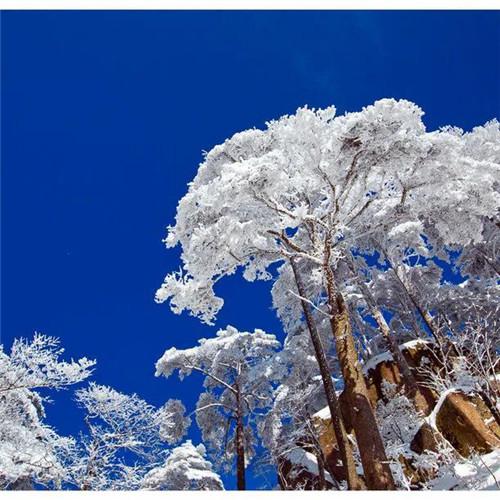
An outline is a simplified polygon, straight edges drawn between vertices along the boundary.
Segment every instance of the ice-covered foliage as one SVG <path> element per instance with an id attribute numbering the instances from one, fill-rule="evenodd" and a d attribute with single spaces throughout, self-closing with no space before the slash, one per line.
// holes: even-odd
<path id="1" fill-rule="evenodd" d="M 145 489 L 152 490 L 224 490 L 223 483 L 219 475 L 213 471 L 212 465 L 205 457 L 206 451 L 203 445 L 194 446 L 190 440 L 173 449 L 166 460 L 164 464 L 149 471 L 144 478 L 141 486 Z"/>
<path id="2" fill-rule="evenodd" d="M 90 375 L 95 362 L 86 358 L 68 362 L 60 359 L 64 352 L 60 345 L 59 339 L 41 334 L 36 332 L 32 340 L 22 339 L 15 339 L 9 354 L 5 354 L 2 346 L 0 351 L 2 354 L 0 370 L 1 380 L 0 380 L 2 392 L 25 388 L 33 390 L 43 388 L 60 389 L 82 381 Z"/>
<path id="3" fill-rule="evenodd" d="M 423 422 L 423 416 L 418 414 L 412 404 L 405 395 L 398 391 L 396 386 L 385 381 L 382 384 L 384 395 L 384 400 L 380 401 L 377 407 L 377 417 L 380 424 L 381 432 L 385 442 L 388 455 L 392 460 L 398 460 L 399 456 L 411 457 L 410 444 Z"/>
<path id="4" fill-rule="evenodd" d="M 171 443 L 181 439 L 190 420 L 183 416 L 184 406 L 178 401 L 170 401 L 162 408 L 158 410 L 135 394 L 127 395 L 106 386 L 90 383 L 88 387 L 76 391 L 76 400 L 85 412 L 85 421 L 88 428 L 86 434 L 82 434 L 78 449 L 71 465 L 71 482 L 81 489 L 92 490 L 117 489 L 135 489 L 139 487 L 146 472 L 161 459 L 166 450 L 163 441 Z"/>
<path id="5" fill-rule="evenodd" d="M 490 424 L 500 423 L 498 302 L 499 286 L 500 125 L 495 119 L 468 132 L 450 126 L 427 132 L 419 106 L 405 100 L 383 99 L 359 111 L 337 116 L 334 107 L 318 110 L 300 107 L 295 114 L 270 121 L 264 130 L 241 131 L 206 154 L 185 196 L 179 202 L 175 219 L 164 241 L 167 247 L 181 246 L 181 268 L 167 275 L 156 295 L 157 302 L 168 302 L 174 314 L 186 312 L 212 325 L 224 302 L 215 292 L 218 281 L 239 271 L 247 281 L 270 280 L 273 305 L 286 335 L 282 350 L 275 336 L 261 330 L 241 332 L 230 326 L 189 349 L 169 348 L 156 364 L 156 376 L 202 374 L 204 383 L 194 414 L 215 465 L 231 468 L 235 457 L 239 488 L 244 483 L 244 467 L 263 443 L 274 464 L 295 457 L 301 471 L 322 475 L 333 485 L 315 422 L 319 408 L 340 409 L 354 430 L 352 473 L 362 457 L 364 479 L 374 484 L 389 460 L 398 488 L 415 487 L 403 465 L 430 472 L 421 488 L 489 488 L 497 485 L 498 453 L 461 459 L 450 443 L 441 439 L 436 448 L 417 455 L 409 445 L 423 421 L 437 431 L 436 415 L 449 392 L 474 393 L 491 413 Z M 70 485 L 84 489 L 223 489 L 222 481 L 205 457 L 204 445 L 195 446 L 189 441 L 169 451 L 184 435 L 191 421 L 181 401 L 171 399 L 159 410 L 138 397 L 93 383 L 75 393 L 88 429 L 77 438 L 63 438 L 43 421 L 47 390 L 59 390 L 80 382 L 92 374 L 93 360 L 63 361 L 58 339 L 37 334 L 32 341 L 16 340 L 9 353 L 0 348 L 0 487 L 5 488 Z M 370 397 L 363 377 L 382 360 L 394 362 L 402 376 L 404 391 L 385 384 L 374 418 L 371 405 L 352 404 Z M 427 350 L 418 367 L 410 369 L 397 347 L 410 338 L 425 344 Z M 426 418 L 414 409 L 417 382 L 436 397 L 434 409 L 426 405 Z M 344 391 L 344 408 L 335 402 L 335 388 Z M 389 472 L 384 484 L 393 487 Z"/>
<path id="6" fill-rule="evenodd" d="M 360 373 L 358 360 L 385 353 L 389 344 L 395 362 L 404 370 L 405 388 L 416 383 L 408 365 L 398 351 L 398 345 L 410 339 L 433 340 L 435 363 L 443 368 L 431 376 L 441 384 L 437 392 L 448 387 L 479 391 L 494 405 L 498 398 L 496 386 L 487 382 L 498 368 L 497 334 L 486 334 L 498 308 L 498 226 L 500 159 L 500 127 L 496 119 L 467 133 L 451 126 L 428 132 L 422 120 L 423 110 L 406 100 L 383 99 L 357 112 L 336 116 L 334 107 L 321 110 L 301 108 L 293 115 L 269 122 L 266 129 L 242 131 L 211 150 L 205 157 L 187 193 L 179 202 L 175 221 L 165 240 L 167 247 L 181 245 L 181 271 L 169 274 L 155 296 L 158 302 L 168 302 L 177 315 L 185 311 L 207 323 L 213 323 L 224 302 L 215 292 L 216 282 L 239 271 L 247 281 L 275 279 L 272 288 L 273 305 L 287 335 L 283 357 L 308 370 L 302 388 L 293 379 L 293 367 L 287 375 L 287 363 L 274 362 L 273 370 L 280 382 L 272 408 L 259 427 L 267 446 L 277 451 L 284 435 L 308 420 L 303 418 L 304 403 L 314 391 L 315 362 L 305 332 L 305 311 L 310 307 L 312 322 L 325 340 L 328 330 L 336 337 L 334 346 L 325 341 L 325 351 L 336 356 L 345 382 L 352 381 L 354 372 Z M 393 428 L 382 430 L 391 456 L 408 453 L 409 435 L 396 440 Z M 399 412 L 402 420 L 411 421 L 411 402 L 400 394 L 378 411 Z M 343 336 L 335 328 L 343 300 L 352 331 Z M 357 347 L 340 359 L 347 335 Z M 485 320 L 470 328 L 470 315 L 476 310 Z M 205 393 L 204 404 L 212 410 L 213 396 Z M 408 486 L 398 469 L 399 486 Z M 336 377 L 337 367 L 334 361 L 329 368 Z M 297 274 L 303 282 L 298 293 Z M 397 418 L 385 423 L 399 425 Z M 169 356 L 180 359 L 172 349 Z M 180 368 L 181 375 L 191 371 Z M 346 398 L 353 396 L 351 386 Z"/>
<path id="7" fill-rule="evenodd" d="M 174 444 L 181 440 L 185 434 L 191 423 L 190 417 L 185 415 L 185 408 L 183 404 L 180 400 L 170 399 L 157 411 L 154 420 L 159 429 L 159 435 L 162 440 L 169 444 Z"/>
<path id="8" fill-rule="evenodd" d="M 37 390 L 62 389 L 82 381 L 90 375 L 95 362 L 83 358 L 77 361 L 65 361 L 60 358 L 64 352 L 58 339 L 36 333 L 32 340 L 16 339 L 9 352 L 5 352 L 3 346 L 0 346 L 0 488 L 28 488 L 35 484 L 50 485 L 57 488 L 65 478 L 67 473 L 60 458 L 70 452 L 75 444 L 73 439 L 60 436 L 44 422 L 45 413 L 44 404 L 47 398 L 42 396 Z"/>
<path id="9" fill-rule="evenodd" d="M 221 277 L 235 273 L 240 267 L 246 280 L 269 279 L 268 267 L 271 263 L 282 260 L 291 253 L 315 263 L 324 240 L 321 233 L 327 229 L 332 234 L 333 262 L 353 247 L 372 252 L 375 240 L 383 238 L 387 249 L 414 249 L 425 253 L 430 244 L 443 257 L 445 245 L 476 245 L 486 240 L 483 230 L 485 218 L 495 216 L 499 203 L 497 183 L 499 172 L 498 154 L 499 130 L 498 122 L 491 122 L 468 133 L 449 128 L 427 133 L 422 121 L 423 111 L 411 102 L 382 99 L 358 112 L 335 117 L 335 109 L 315 110 L 301 108 L 294 114 L 269 123 L 266 130 L 251 130 L 236 134 L 207 154 L 186 194 L 179 203 L 175 226 L 171 227 L 165 241 L 168 247 L 182 245 L 183 271 L 168 276 L 157 294 L 158 302 L 169 300 L 175 313 L 185 310 L 207 322 L 212 322 L 224 301 L 214 294 L 213 286 Z M 289 246 L 278 236 L 288 230 Z"/>

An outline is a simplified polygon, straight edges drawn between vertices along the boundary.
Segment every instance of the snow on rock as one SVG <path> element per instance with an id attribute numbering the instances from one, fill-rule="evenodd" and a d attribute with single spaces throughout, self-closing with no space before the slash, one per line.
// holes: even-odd
<path id="1" fill-rule="evenodd" d="M 323 420 L 330 420 L 331 418 L 331 414 L 328 406 L 325 407 L 317 412 L 313 415 L 313 418 L 317 418 Z"/>
<path id="2" fill-rule="evenodd" d="M 376 367 L 378 365 L 384 362 L 393 360 L 392 354 L 387 351 L 373 357 L 366 362 L 363 367 L 363 371 L 365 374 Z"/>
<path id="3" fill-rule="evenodd" d="M 430 415 L 429 415 L 424 419 L 433 429 L 438 430 L 437 428 L 436 419 L 439 412 L 444 402 L 450 393 L 456 392 L 456 388 L 452 388 L 446 390 L 440 394 L 440 396 L 433 410 Z"/>
<path id="4" fill-rule="evenodd" d="M 294 466 L 305 470 L 315 476 L 319 476 L 319 472 L 318 465 L 316 457 L 312 453 L 308 452 L 301 448 L 297 447 L 289 451 L 285 454 L 285 458 L 289 460 Z M 332 484 L 335 484 L 335 482 L 327 471 L 325 471 L 325 479 Z"/>
<path id="5" fill-rule="evenodd" d="M 414 339 L 406 342 L 402 344 L 400 344 L 400 349 L 405 350 L 409 349 L 414 348 L 417 346 L 419 346 L 433 343 L 433 341 L 419 338 L 418 339 Z"/>
<path id="6" fill-rule="evenodd" d="M 469 463 L 459 464 L 461 463 L 454 465 L 454 470 L 458 477 L 469 477 L 474 475 L 477 473 L 477 469 L 475 468 L 473 464 Z"/>
<path id="7" fill-rule="evenodd" d="M 369 359 L 363 366 L 363 370 L 365 374 L 367 373 L 381 363 L 389 361 L 393 361 L 392 355 L 389 351 L 385 351 Z M 433 341 L 422 339 L 414 339 L 399 345 L 400 350 L 402 351 L 406 350 L 431 343 Z"/>

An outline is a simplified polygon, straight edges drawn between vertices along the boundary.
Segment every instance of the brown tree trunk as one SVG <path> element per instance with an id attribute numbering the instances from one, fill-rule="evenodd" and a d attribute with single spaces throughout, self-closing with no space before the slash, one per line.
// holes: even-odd
<path id="1" fill-rule="evenodd" d="M 237 490 L 246 490 L 245 465 L 244 433 L 243 417 L 242 404 L 239 384 L 237 382 L 236 387 L 236 407 L 237 411 L 236 422 L 236 458 L 237 480 Z"/>
<path id="2" fill-rule="evenodd" d="M 356 471 L 356 466 L 351 446 L 349 442 L 339 404 L 322 344 L 313 319 L 309 303 L 305 299 L 305 290 L 296 261 L 292 258 L 290 262 L 293 271 L 298 292 L 301 298 L 302 307 L 320 371 L 325 394 L 337 442 L 344 467 L 349 490 L 358 490 L 363 489 L 363 485 Z"/>
<path id="3" fill-rule="evenodd" d="M 495 403 L 492 400 L 485 390 L 483 390 L 478 393 L 483 401 L 493 416 L 497 424 L 500 426 L 500 414 Z"/>
<path id="4" fill-rule="evenodd" d="M 430 313 L 421 306 L 416 296 L 409 288 L 405 283 L 403 277 L 401 277 L 398 271 L 386 255 L 386 258 L 390 264 L 392 270 L 398 281 L 404 290 L 407 296 L 419 314 L 425 324 L 436 341 L 439 345 L 443 346 L 443 340 L 445 345 L 448 343 L 448 339 L 443 336 Z"/>
<path id="5" fill-rule="evenodd" d="M 316 453 L 316 458 L 318 466 L 318 471 L 319 483 L 318 485 L 320 490 L 326 490 L 327 488 L 325 475 L 325 471 L 324 464 L 321 457 L 319 453 Z"/>
<path id="6" fill-rule="evenodd" d="M 416 410 L 421 412 L 425 415 L 429 415 L 432 409 L 431 406 L 418 386 L 417 382 L 411 371 L 411 370 L 394 337 L 391 333 L 386 321 L 381 312 L 377 307 L 373 306 L 372 313 L 391 353 L 394 360 L 399 368 L 403 381 L 405 394 L 414 404 Z"/>
<path id="7" fill-rule="evenodd" d="M 358 357 L 350 324 L 348 312 L 341 294 L 336 293 L 334 275 L 330 265 L 330 245 L 327 239 L 325 246 L 324 271 L 331 318 L 330 322 L 332 331 L 336 344 L 337 353 L 344 380 L 346 394 L 348 399 L 351 413 L 351 420 L 356 437 L 363 467 L 366 482 L 368 489 L 379 490 L 394 490 L 395 486 L 374 412 L 369 399 L 366 384 Z"/>
<path id="8" fill-rule="evenodd" d="M 426 415 L 430 413 L 432 408 L 420 389 L 407 361 L 402 353 L 396 340 L 392 334 L 386 321 L 380 309 L 378 308 L 372 295 L 366 284 L 360 281 L 358 285 L 366 301 L 392 356 L 399 369 L 403 381 L 405 394 L 413 402 L 416 409 Z M 356 275 L 354 267 L 352 263 L 347 260 L 347 264 L 352 274 Z"/>

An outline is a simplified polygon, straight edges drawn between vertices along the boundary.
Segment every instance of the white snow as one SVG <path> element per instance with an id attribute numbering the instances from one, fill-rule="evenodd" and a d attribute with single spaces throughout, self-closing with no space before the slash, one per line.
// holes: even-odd
<path id="1" fill-rule="evenodd" d="M 406 342 L 402 344 L 400 344 L 400 349 L 404 350 L 412 348 L 417 346 L 418 345 L 433 343 L 433 341 L 419 338 L 420 339 L 414 339 Z"/>
<path id="2" fill-rule="evenodd" d="M 467 477 L 475 475 L 477 472 L 477 470 L 472 463 L 464 463 L 462 464 L 457 464 L 454 466 L 454 470 L 458 477 Z"/>
<path id="3" fill-rule="evenodd" d="M 490 453 L 489 454 L 477 457 L 477 461 L 481 464 L 477 469 L 477 477 L 479 481 L 477 489 L 484 490 L 495 490 L 500 489 L 500 448 Z"/>
<path id="4" fill-rule="evenodd" d="M 487 490 L 496 491 L 500 489 L 500 448 L 488 454 L 482 455 L 476 455 L 465 460 L 450 467 L 442 476 L 431 482 L 430 487 L 434 490 L 463 490 L 467 489 L 474 490 Z"/>
<path id="5" fill-rule="evenodd" d="M 306 451 L 301 448 L 297 447 L 289 451 L 285 454 L 285 458 L 286 458 L 293 464 L 301 467 L 312 474 L 317 476 L 319 475 L 319 471 L 316 457 L 311 453 Z M 335 482 L 327 471 L 325 471 L 325 479 L 332 484 L 335 484 Z"/>
<path id="6" fill-rule="evenodd" d="M 384 362 L 393 360 L 392 354 L 388 351 L 382 353 L 377 355 L 370 359 L 364 364 L 363 369 L 364 373 L 368 373 L 371 369 L 373 369 L 378 365 Z"/>
<path id="7" fill-rule="evenodd" d="M 431 414 L 424 419 L 433 429 L 437 430 L 436 419 L 442 405 L 448 396 L 448 395 L 452 393 L 457 392 L 455 388 L 451 388 L 444 391 L 440 396 Z"/>
<path id="8" fill-rule="evenodd" d="M 325 407 L 314 414 L 313 416 L 322 420 L 330 420 L 331 418 L 331 414 L 328 406 Z"/>
<path id="9" fill-rule="evenodd" d="M 363 366 L 363 370 L 365 374 L 369 372 L 369 370 L 373 369 L 380 363 L 393 360 L 392 354 L 388 351 L 385 351 L 369 359 Z M 400 350 L 406 350 L 414 347 L 418 345 L 423 345 L 428 343 L 432 343 L 432 341 L 423 339 L 415 339 L 406 342 L 399 345 Z"/>
<path id="10" fill-rule="evenodd" d="M 223 490 L 224 488 L 221 478 L 213 469 L 212 464 L 205 458 L 206 450 L 203 444 L 194 446 L 190 439 L 181 445 L 173 449 L 170 455 L 162 466 L 157 467 L 149 471 L 144 478 L 142 488 L 149 490 Z"/>

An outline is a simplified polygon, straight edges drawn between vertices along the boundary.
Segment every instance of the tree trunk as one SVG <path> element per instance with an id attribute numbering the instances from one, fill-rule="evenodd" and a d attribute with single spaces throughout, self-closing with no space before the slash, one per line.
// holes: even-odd
<path id="1" fill-rule="evenodd" d="M 86 467 L 85 476 L 81 485 L 80 486 L 80 491 L 87 491 L 91 490 L 91 479 L 96 476 L 95 463 L 94 465 L 95 458 L 98 452 L 98 440 L 95 435 L 92 429 L 93 429 L 87 418 L 86 417 L 86 422 L 89 427 L 91 435 L 93 435 L 93 440 L 91 445 L 88 459 Z"/>
<path id="2" fill-rule="evenodd" d="M 376 304 L 372 294 L 364 282 L 359 281 L 358 285 L 366 301 L 392 356 L 399 369 L 403 381 L 405 394 L 413 402 L 416 409 L 426 415 L 430 414 L 432 408 L 420 389 L 407 361 L 402 353 L 396 340 L 392 334 L 386 321 L 382 313 Z M 348 261 L 347 264 L 352 274 L 356 277 L 356 273 L 352 263 Z"/>
<path id="3" fill-rule="evenodd" d="M 237 480 L 237 490 L 246 490 L 245 469 L 245 460 L 244 437 L 243 415 L 241 397 L 239 384 L 236 384 L 236 406 L 237 410 L 236 423 L 236 458 Z"/>
<path id="4" fill-rule="evenodd" d="M 404 290 L 407 296 L 421 317 L 423 321 L 438 344 L 442 346 L 444 340 L 445 346 L 448 342 L 448 340 L 443 336 L 430 313 L 421 306 L 418 300 L 413 292 L 412 292 L 404 281 L 403 277 L 400 275 L 397 269 L 386 255 L 386 260 L 388 260 L 392 270 L 398 281 Z"/>
<path id="5" fill-rule="evenodd" d="M 356 437 L 368 489 L 379 490 L 394 490 L 395 486 L 382 439 L 378 427 L 374 412 L 369 399 L 365 379 L 359 361 L 351 329 L 348 312 L 341 294 L 336 292 L 333 272 L 330 265 L 330 245 L 327 239 L 325 246 L 325 255 L 323 268 L 326 280 L 326 288 L 331 317 L 331 328 L 336 344 L 337 353 L 344 380 L 346 394 L 348 399 L 351 413 L 351 420 Z"/>
<path id="6" fill-rule="evenodd" d="M 314 349 L 320 372 L 327 402 L 330 412 L 332 423 L 343 464 L 347 480 L 348 488 L 352 490 L 358 490 L 363 489 L 363 485 L 356 471 L 356 466 L 350 443 L 349 443 L 338 399 L 336 395 L 330 372 L 322 344 L 313 319 L 310 306 L 305 299 L 305 289 L 298 268 L 296 261 L 292 258 L 290 261 L 299 295 L 302 299 L 301 302 L 306 322 Z"/>
<path id="7" fill-rule="evenodd" d="M 485 390 L 480 390 L 479 394 L 485 404 L 493 416 L 499 427 L 500 425 L 500 414 L 497 408 L 497 406 L 492 400 Z"/>
<path id="8" fill-rule="evenodd" d="M 425 415 L 429 415 L 432 409 L 431 406 L 418 386 L 417 382 L 411 371 L 411 370 L 394 337 L 391 333 L 386 321 L 381 312 L 377 307 L 373 306 L 372 313 L 391 353 L 400 371 L 403 381 L 405 394 L 414 404 L 416 410 L 421 412 Z"/>
<path id="9" fill-rule="evenodd" d="M 319 481 L 318 485 L 320 490 L 327 490 L 327 487 L 325 475 L 325 471 L 324 464 L 320 455 L 320 453 L 316 453 L 316 458 L 318 466 L 318 473 Z"/>

